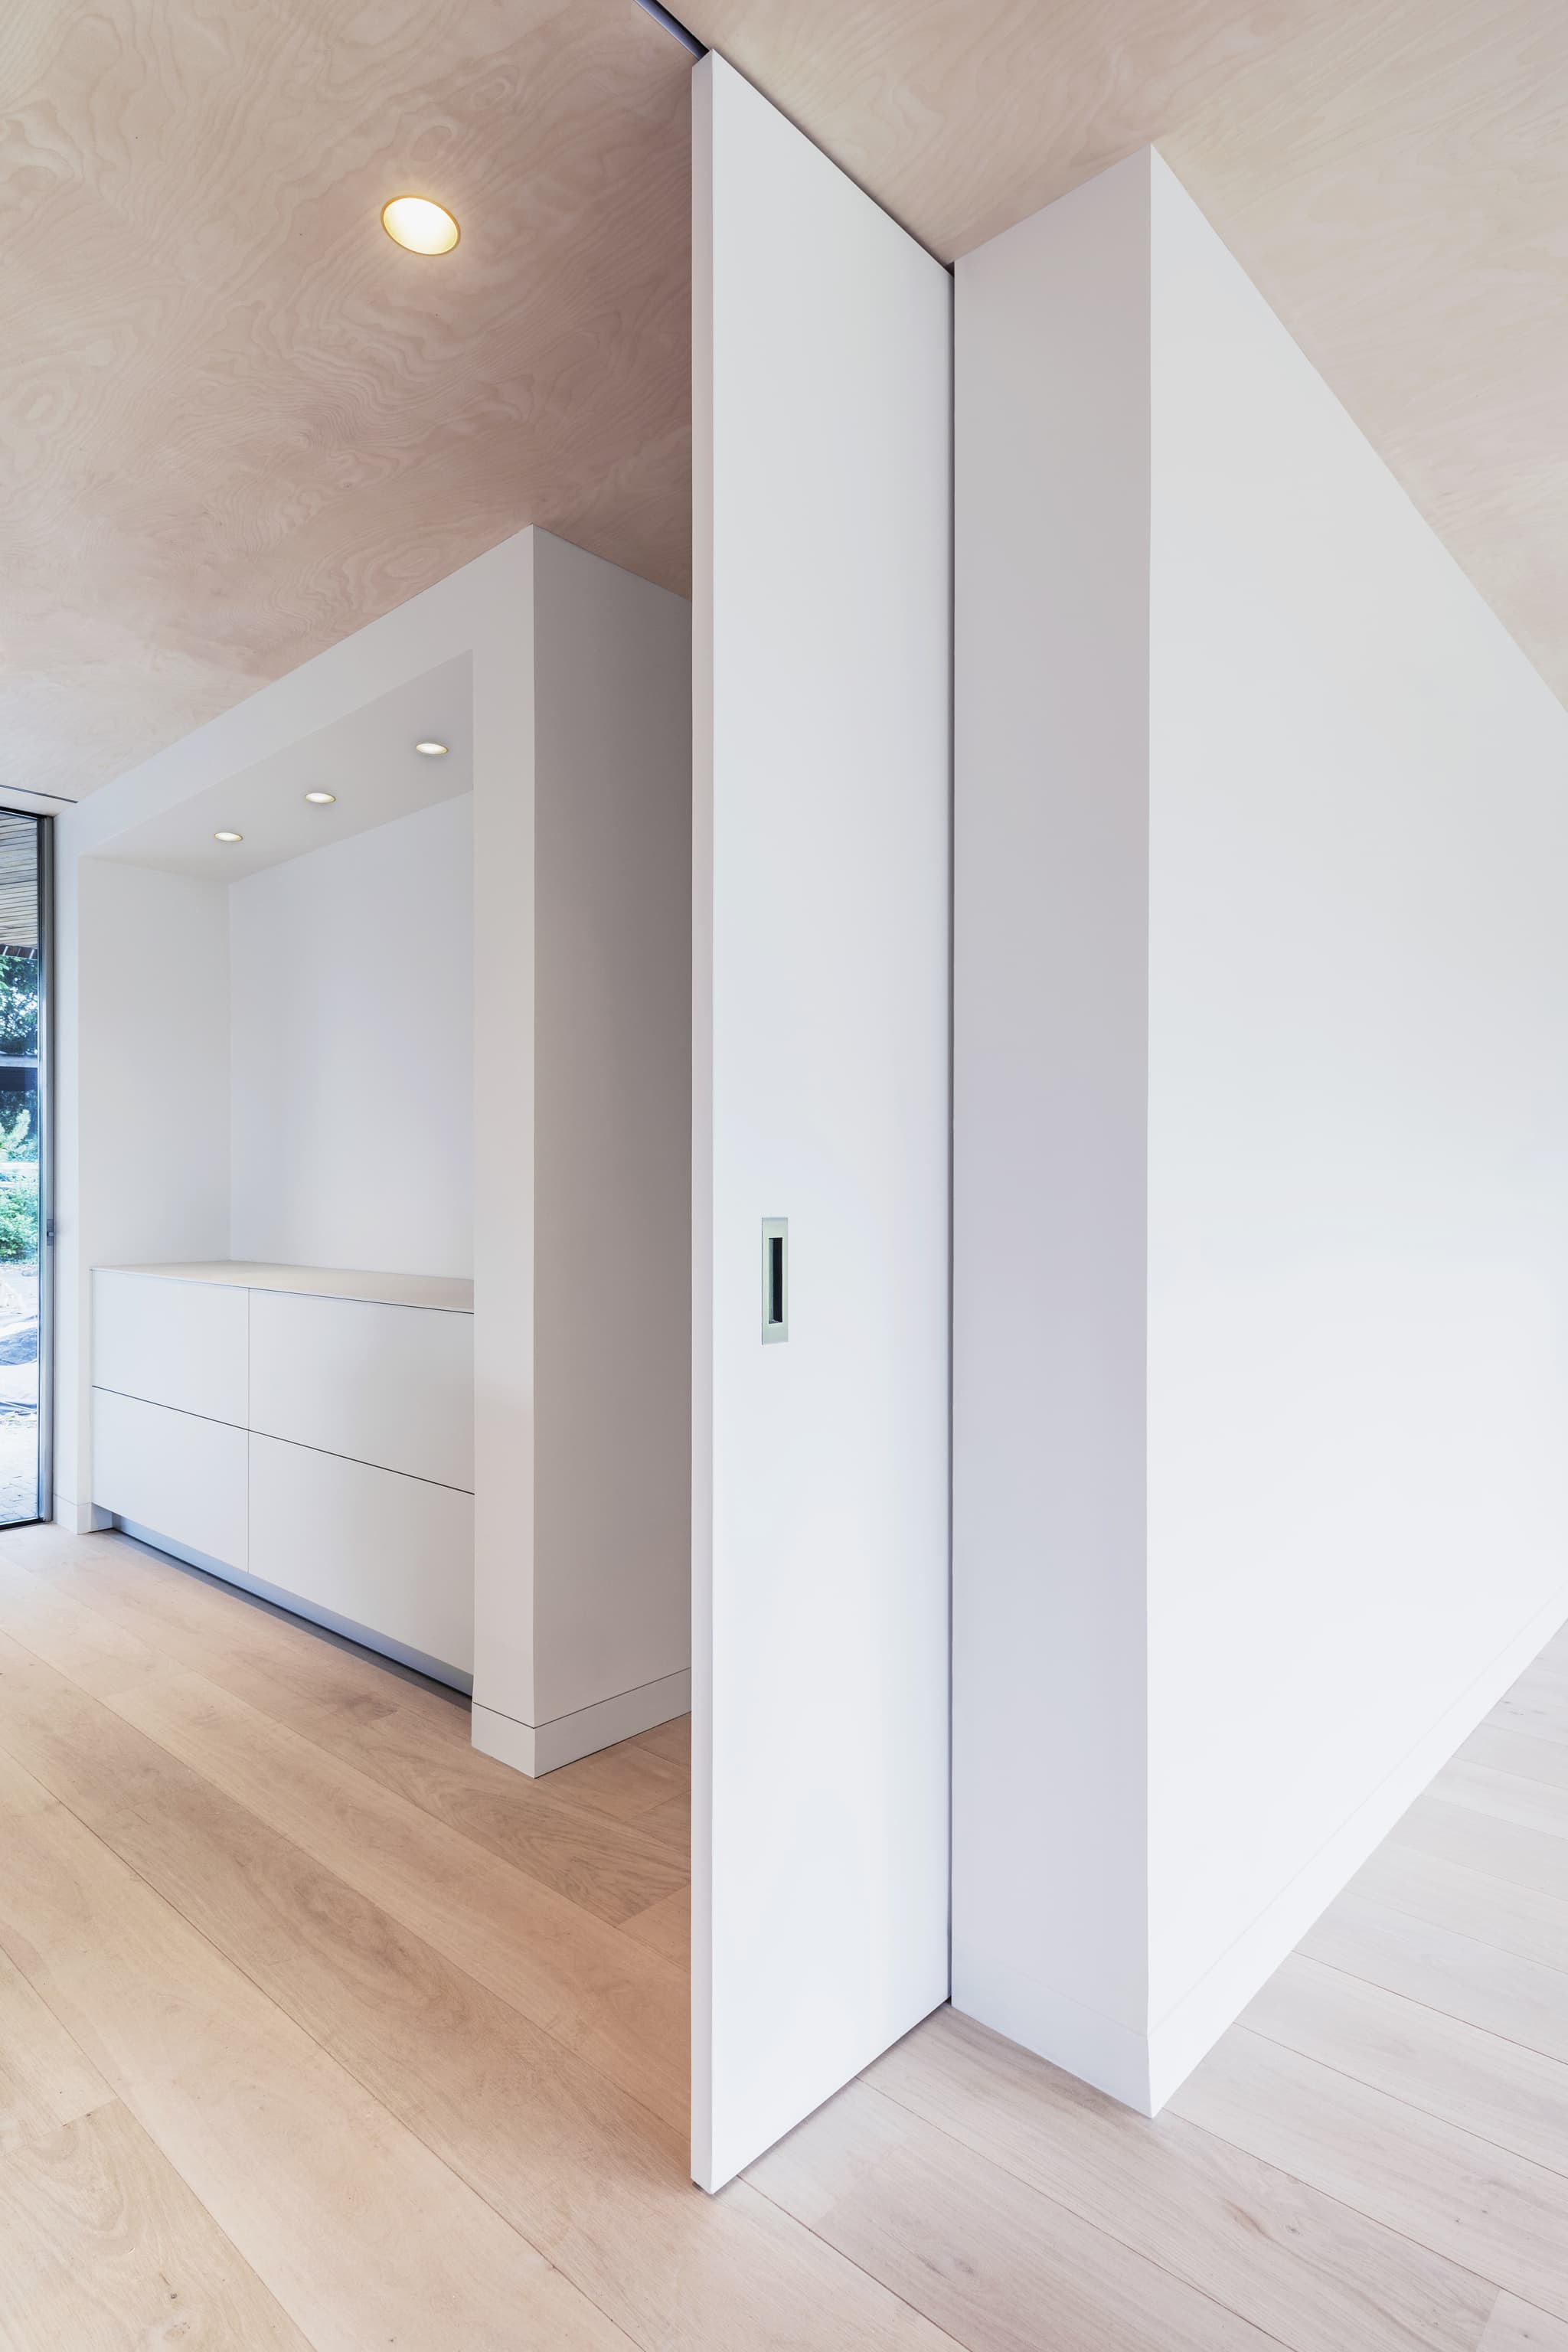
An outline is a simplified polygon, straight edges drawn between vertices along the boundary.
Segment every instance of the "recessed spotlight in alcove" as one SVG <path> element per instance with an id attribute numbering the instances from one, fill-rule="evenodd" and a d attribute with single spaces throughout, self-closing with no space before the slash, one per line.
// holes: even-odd
<path id="1" fill-rule="evenodd" d="M 303 796 L 307 803 L 316 805 L 335 804 L 336 795 L 330 792 L 320 790 L 312 790 L 306 793 Z"/>
<path id="2" fill-rule="evenodd" d="M 242 841 L 243 835 L 237 831 L 223 829 L 215 832 L 214 838 L 220 843 L 228 844 L 236 844 Z"/>
<path id="3" fill-rule="evenodd" d="M 426 740 L 416 742 L 414 748 L 419 754 L 428 757 L 446 756 L 449 747 L 445 743 L 433 740 Z"/>

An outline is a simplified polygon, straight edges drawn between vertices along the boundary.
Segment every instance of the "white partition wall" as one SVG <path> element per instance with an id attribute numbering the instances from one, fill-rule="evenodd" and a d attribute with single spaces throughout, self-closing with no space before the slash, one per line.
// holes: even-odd
<path id="1" fill-rule="evenodd" d="M 947 1988 L 950 280 L 944 272 L 721 60 L 706 58 L 695 75 L 695 1250 L 693 2166 L 716 2189 L 945 1997 Z M 787 1221 L 787 1339 L 763 1340 L 763 1222 Z"/>
<path id="2" fill-rule="evenodd" d="M 1156 2109 L 1568 1610 L 1568 1097 L 1567 718 L 1164 166 L 1143 153 L 962 260 L 957 270 L 953 2001 L 1143 2109 Z"/>
<path id="3" fill-rule="evenodd" d="M 479 1140 L 479 1356 L 475 1745 L 529 1773 L 542 1772 L 687 1711 L 689 1705 L 690 609 L 686 601 L 541 531 L 532 532 L 530 607 L 512 656 L 528 686 L 527 796 L 490 808 L 477 841 Z M 510 1316 L 487 1321 L 487 1271 Z M 516 877 L 531 880 L 527 908 L 515 903 Z M 519 1037 L 532 1047 L 525 1085 Z"/>

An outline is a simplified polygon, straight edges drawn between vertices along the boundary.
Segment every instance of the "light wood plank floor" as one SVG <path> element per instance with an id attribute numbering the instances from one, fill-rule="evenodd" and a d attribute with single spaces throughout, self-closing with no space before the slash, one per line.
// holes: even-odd
<path id="1" fill-rule="evenodd" d="M 522 2346 L 702 2352 L 1568 2352 L 1568 1635 L 1551 1644 L 1154 2125 L 943 2011 L 714 2200 L 686 2180 L 687 1727 L 674 1724 L 531 1785 L 473 1753 L 453 1699 L 121 1540 L 32 1528 L 0 1537 L 0 2345 L 39 2352 L 163 2346 L 287 2352 L 479 2352 Z"/>

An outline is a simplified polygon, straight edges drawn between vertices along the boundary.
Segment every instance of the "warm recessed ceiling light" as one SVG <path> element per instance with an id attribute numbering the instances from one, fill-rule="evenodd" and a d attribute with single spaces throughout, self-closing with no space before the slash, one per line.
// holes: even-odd
<path id="1" fill-rule="evenodd" d="M 418 741 L 414 747 L 418 753 L 431 757 L 447 755 L 449 747 L 442 742 L 431 740 Z"/>
<path id="2" fill-rule="evenodd" d="M 215 832 L 214 838 L 220 843 L 234 844 L 241 842 L 244 837 L 239 832 L 229 830 L 219 830 Z"/>
<path id="3" fill-rule="evenodd" d="M 336 797 L 334 793 L 321 790 L 307 791 L 304 796 L 306 802 L 317 805 L 334 804 Z"/>
<path id="4" fill-rule="evenodd" d="M 393 240 L 406 249 L 424 256 L 440 256 L 457 247 L 460 233 L 457 219 L 440 205 L 420 196 L 404 194 L 389 201 L 381 213 L 382 224 Z"/>

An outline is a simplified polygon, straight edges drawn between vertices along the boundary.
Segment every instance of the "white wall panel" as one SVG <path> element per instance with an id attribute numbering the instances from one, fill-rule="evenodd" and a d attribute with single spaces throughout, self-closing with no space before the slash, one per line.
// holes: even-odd
<path id="1" fill-rule="evenodd" d="M 250 1295 L 250 1427 L 259 1432 L 457 1488 L 473 1490 L 473 1317 L 465 1314 L 258 1289 Z"/>
<path id="2" fill-rule="evenodd" d="M 721 59 L 697 68 L 695 125 L 694 2174 L 713 2189 L 840 2085 L 946 1995 L 948 1583 L 948 1066 L 951 285 L 945 273 Z M 764 1347 L 761 1336 L 762 1223 L 790 1220 L 790 1338 Z"/>

